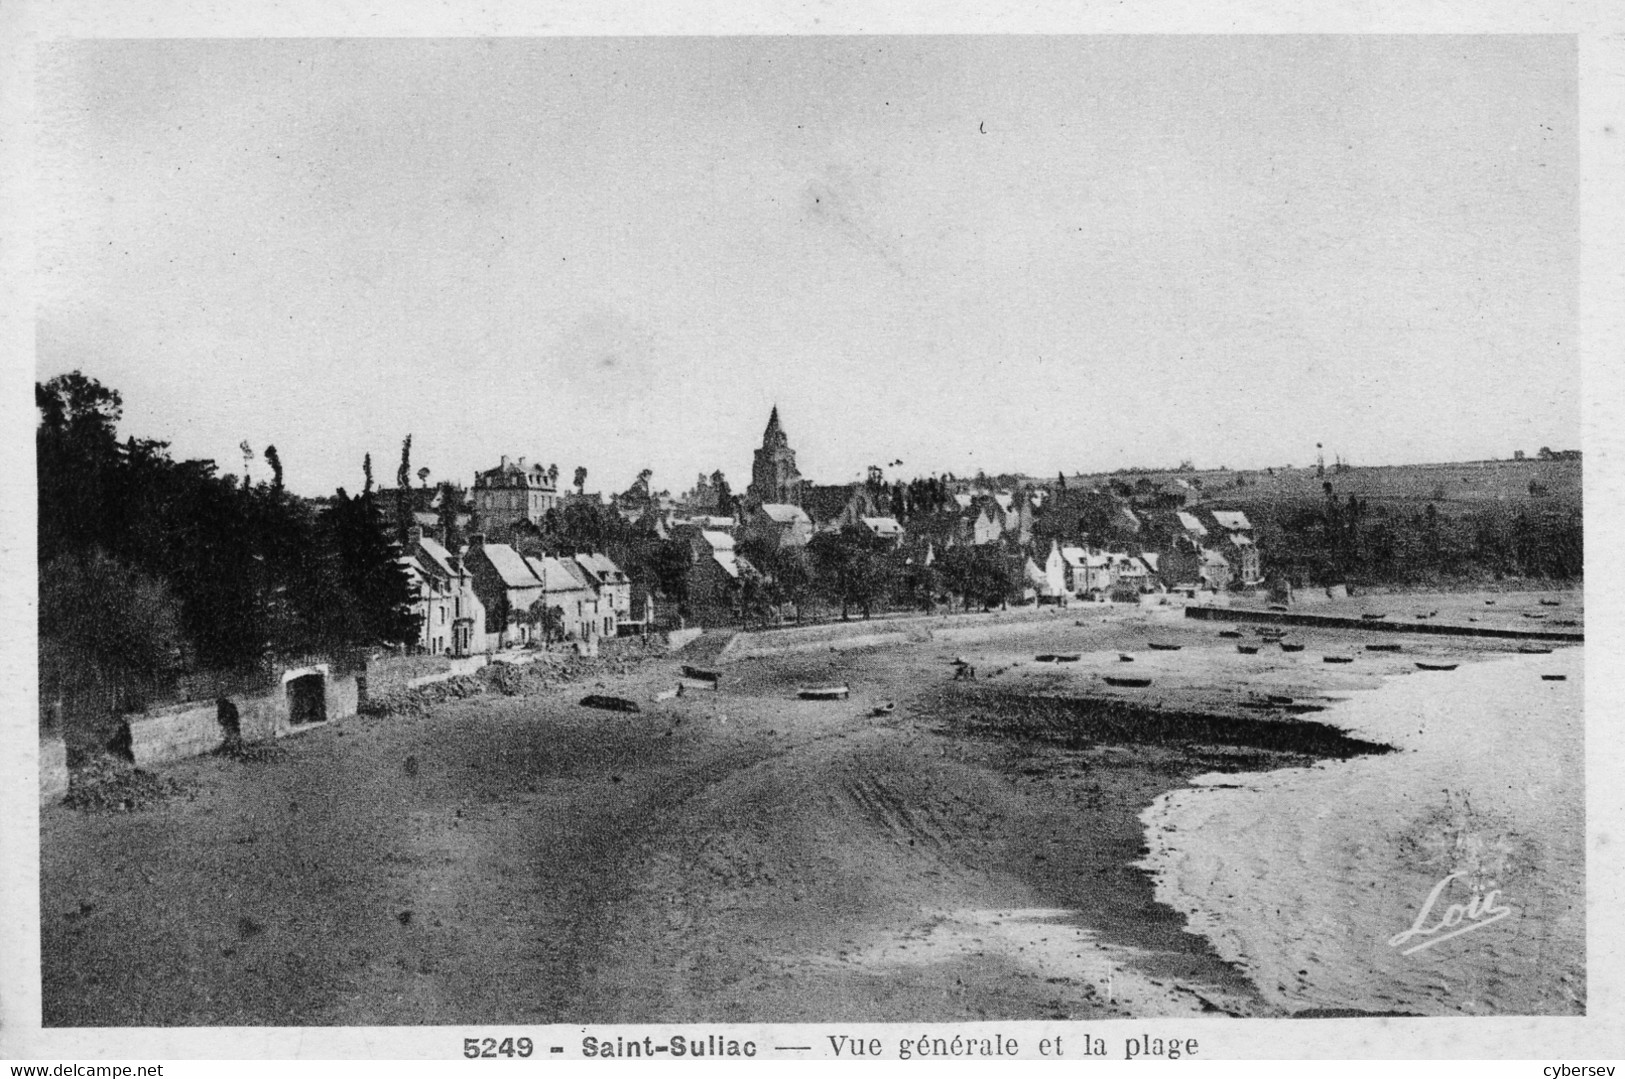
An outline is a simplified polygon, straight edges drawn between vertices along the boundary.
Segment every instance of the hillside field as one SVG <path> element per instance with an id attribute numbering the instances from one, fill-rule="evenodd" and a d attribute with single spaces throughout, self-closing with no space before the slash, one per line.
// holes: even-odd
<path id="1" fill-rule="evenodd" d="M 1377 503 L 1436 503 L 1442 511 L 1451 503 L 1464 510 L 1488 503 L 1535 504 L 1568 510 L 1580 504 L 1582 488 L 1582 460 L 1500 460 L 1352 468 L 1335 474 L 1329 466 L 1323 478 L 1312 468 L 1225 471 L 1201 470 L 1190 472 L 1165 471 L 1067 476 L 1068 486 L 1107 486 L 1113 479 L 1133 485 L 1143 478 L 1168 490 L 1178 489 L 1175 481 L 1200 482 L 1202 496 L 1192 502 L 1291 500 L 1323 497 L 1323 482 L 1331 482 L 1339 497 L 1351 495 Z"/>

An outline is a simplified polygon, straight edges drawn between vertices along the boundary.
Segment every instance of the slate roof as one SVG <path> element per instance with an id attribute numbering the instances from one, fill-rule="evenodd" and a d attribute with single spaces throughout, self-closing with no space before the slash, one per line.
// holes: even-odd
<path id="1" fill-rule="evenodd" d="M 448 577 L 455 577 L 460 575 L 453 567 L 453 557 L 449 551 L 436 540 L 426 536 L 419 539 L 418 544 L 419 550 L 426 556 L 433 568 Z"/>
<path id="2" fill-rule="evenodd" d="M 1182 527 L 1188 531 L 1199 536 L 1205 536 L 1208 530 L 1195 515 L 1183 511 L 1178 511 L 1177 516 Z"/>
<path id="3" fill-rule="evenodd" d="M 792 524 L 798 522 L 811 522 L 807 514 L 800 506 L 786 504 L 763 504 L 760 508 L 762 513 L 775 522 L 781 524 Z"/>
<path id="4" fill-rule="evenodd" d="M 604 554 L 595 552 L 588 554 L 579 554 L 575 556 L 576 563 L 603 582 L 608 583 L 625 583 L 628 579 L 626 574 Z"/>
<path id="5" fill-rule="evenodd" d="M 540 583 L 523 557 L 508 544 L 485 544 L 481 549 L 506 587 L 513 588 L 537 587 Z"/>
<path id="6" fill-rule="evenodd" d="M 572 566 L 568 561 L 549 556 L 540 560 L 545 574 L 546 591 L 549 596 L 570 592 L 588 590 L 586 582 L 576 573 L 571 572 Z"/>

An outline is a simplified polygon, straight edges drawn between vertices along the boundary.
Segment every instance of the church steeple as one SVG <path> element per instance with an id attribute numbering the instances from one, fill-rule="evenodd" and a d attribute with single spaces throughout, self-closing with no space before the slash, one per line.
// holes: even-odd
<path id="1" fill-rule="evenodd" d="M 753 505 L 770 504 L 799 504 L 802 478 L 796 468 L 794 451 L 790 448 L 775 404 L 772 408 L 761 446 L 755 453 L 751 484 L 747 491 L 747 501 Z"/>
<path id="2" fill-rule="evenodd" d="M 763 447 L 782 445 L 787 445 L 787 437 L 783 431 L 775 403 L 771 411 L 769 420 L 763 436 Z"/>

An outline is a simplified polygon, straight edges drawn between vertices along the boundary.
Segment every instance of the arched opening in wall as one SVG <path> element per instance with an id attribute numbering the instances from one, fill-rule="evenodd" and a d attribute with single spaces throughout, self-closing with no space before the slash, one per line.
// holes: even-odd
<path id="1" fill-rule="evenodd" d="M 240 740 L 241 735 L 240 720 L 240 714 L 236 704 L 226 697 L 217 698 L 217 719 L 225 739 L 229 742 Z"/>
<path id="2" fill-rule="evenodd" d="M 319 673 L 311 673 L 289 679 L 286 684 L 289 722 L 293 727 L 326 721 L 325 698 L 325 677 Z"/>

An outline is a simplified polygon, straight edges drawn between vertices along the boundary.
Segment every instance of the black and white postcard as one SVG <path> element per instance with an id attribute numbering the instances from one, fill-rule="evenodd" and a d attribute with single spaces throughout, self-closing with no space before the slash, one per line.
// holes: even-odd
<path id="1" fill-rule="evenodd" d="M 1181 16 L 947 13 L 921 21 L 797 10 L 784 16 L 407 13 L 33 10 L 15 18 L 6 167 L 17 210 L 8 384 L 4 1053 L 18 1062 L 205 1058 L 1193 1060 L 1304 1056 L 1601 1059 L 1619 1056 L 1618 566 L 1609 543 L 1617 484 L 1621 141 L 1618 15 L 1508 3 L 1446 22 L 1395 9 L 1311 19 L 1238 6 Z"/>

